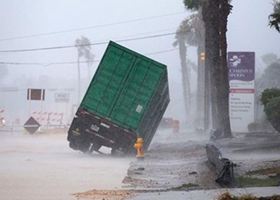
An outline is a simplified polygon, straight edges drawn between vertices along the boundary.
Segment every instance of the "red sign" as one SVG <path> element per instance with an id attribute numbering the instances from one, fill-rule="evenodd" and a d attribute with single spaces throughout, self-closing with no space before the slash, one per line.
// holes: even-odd
<path id="1" fill-rule="evenodd" d="M 255 89 L 244 89 L 240 88 L 242 89 L 230 89 L 230 93 L 255 93 Z"/>
<path id="2" fill-rule="evenodd" d="M 31 88 L 27 89 L 27 100 L 45 100 L 45 89 L 29 89 Z"/>

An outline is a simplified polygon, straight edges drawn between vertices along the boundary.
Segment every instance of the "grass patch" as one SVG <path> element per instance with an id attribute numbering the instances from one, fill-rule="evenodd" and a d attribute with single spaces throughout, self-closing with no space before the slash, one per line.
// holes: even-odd
<path id="1" fill-rule="evenodd" d="M 247 172 L 246 174 L 249 175 L 264 175 L 275 174 L 280 175 L 280 167 L 277 167 L 273 168 L 269 168 L 256 170 Z"/>
<path id="2" fill-rule="evenodd" d="M 200 187 L 199 186 L 198 184 L 190 183 L 186 183 L 188 184 L 183 184 L 177 187 L 172 188 L 172 190 L 185 190 L 196 187 Z"/>
<path id="3" fill-rule="evenodd" d="M 217 200 L 257 200 L 259 199 L 249 194 L 246 194 L 239 197 L 232 195 L 228 192 L 224 192 L 226 193 L 221 194 L 218 198 Z"/>
<path id="4" fill-rule="evenodd" d="M 237 182 L 240 187 L 264 187 L 275 186 L 279 186 L 279 181 L 280 181 L 278 177 L 273 177 L 261 178 L 253 177 L 241 176 L 236 178 Z"/>

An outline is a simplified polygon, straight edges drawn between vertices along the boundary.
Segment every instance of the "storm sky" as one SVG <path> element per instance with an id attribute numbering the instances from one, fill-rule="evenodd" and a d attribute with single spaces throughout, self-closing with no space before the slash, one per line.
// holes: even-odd
<path id="1" fill-rule="evenodd" d="M 171 45 L 175 40 L 173 35 L 182 20 L 189 16 L 191 12 L 185 9 L 182 0 L 144 0 L 140 1 L 122 0 L 104 0 L 100 1 L 92 0 L 10 0 L 0 2 L 1 29 L 0 34 L 0 50 L 26 49 L 74 45 L 75 40 L 81 36 L 85 36 L 93 43 L 103 42 L 106 44 L 92 45 L 92 51 L 95 56 L 95 62 L 92 69 L 92 75 L 96 68 L 109 40 L 116 41 L 142 37 L 149 37 L 145 39 L 119 42 L 120 44 L 139 52 L 167 65 L 169 74 L 169 78 L 172 91 L 181 91 L 180 61 L 177 49 Z M 256 68 L 265 68 L 260 58 L 263 54 L 272 52 L 279 55 L 280 49 L 279 41 L 280 33 L 268 27 L 268 15 L 273 11 L 272 0 L 232 0 L 233 9 L 228 21 L 228 51 L 256 51 Z M 40 63 L 38 64 L 14 65 L 6 65 L 9 73 L 1 83 L 7 86 L 13 86 L 19 77 L 36 78 L 43 75 L 58 79 L 77 80 L 76 64 L 56 64 L 56 63 L 77 61 L 77 48 L 65 48 L 53 50 L 43 51 L 35 51 L 20 53 L 0 53 L 0 62 L 33 63 Z M 195 48 L 188 47 L 188 59 L 196 62 Z M 86 66 L 82 72 L 82 78 L 87 78 Z M 182 94 L 175 97 L 175 101 L 182 101 Z M 152 35 L 168 34 L 165 36 L 148 38 Z"/>
<path id="2" fill-rule="evenodd" d="M 73 45 L 76 38 L 82 35 L 88 38 L 93 42 L 105 42 L 111 40 L 125 39 L 158 34 L 174 32 L 182 20 L 191 13 L 186 11 L 181 0 L 145 0 L 141 1 L 121 0 L 117 1 L 109 0 L 98 1 L 86 0 L 81 1 L 75 0 L 62 0 L 58 1 L 50 0 L 10 0 L 0 2 L 1 27 L 0 38 L 0 50 L 34 48 L 69 45 Z M 268 16 L 272 10 L 272 0 L 233 0 L 232 2 L 234 7 L 232 13 L 229 17 L 228 32 L 228 41 L 229 45 L 228 49 L 234 51 L 256 51 L 258 56 L 271 52 L 280 53 L 279 37 L 279 33 L 268 27 Z M 1 61 L 14 62 L 35 62 L 46 63 L 70 61 L 76 61 L 76 48 L 36 52 L 20 53 L 1 53 L 0 56 Z M 174 35 L 168 36 L 120 43 L 144 54 L 173 49 L 172 44 L 174 40 Z M 172 71 L 178 71 L 178 55 L 177 50 L 154 55 L 152 57 L 167 64 L 173 69 Z M 106 45 L 92 46 L 96 59 L 101 57 Z M 39 66 L 21 66 L 21 68 L 28 69 L 33 69 Z M 60 66 L 61 70 L 69 69 L 69 66 Z M 37 34 L 44 34 L 39 37 Z M 192 61 L 196 59 L 191 57 Z"/>

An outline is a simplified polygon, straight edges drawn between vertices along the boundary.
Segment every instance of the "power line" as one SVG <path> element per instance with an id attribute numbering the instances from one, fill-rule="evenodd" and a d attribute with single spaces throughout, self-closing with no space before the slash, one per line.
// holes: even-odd
<path id="1" fill-rule="evenodd" d="M 30 62 L 0 62 L 0 65 L 44 65 L 42 63 Z"/>
<path id="2" fill-rule="evenodd" d="M 46 63 L 30 62 L 0 62 L 0 66 L 1 64 L 4 65 L 40 65 L 44 66 L 57 65 L 76 64 L 79 63 L 76 61 L 68 61 L 66 62 L 58 62 Z M 179 49 L 177 48 L 174 48 L 170 49 L 159 51 L 152 52 L 144 54 L 142 55 L 154 55 L 166 53 L 171 52 Z M 82 61 L 80 61 L 80 63 L 91 63 L 99 62 L 100 60 L 99 58 L 98 60 Z"/>
<path id="3" fill-rule="evenodd" d="M 100 28 L 117 25 L 131 23 L 135 22 L 142 21 L 159 18 L 165 17 L 172 16 L 185 13 L 186 12 L 175 12 L 177 13 L 172 13 L 161 15 L 148 17 L 142 18 L 138 18 L 130 20 L 123 21 L 111 23 L 95 25 L 94 26 L 90 26 L 78 28 L 69 29 L 60 31 L 56 31 L 50 32 L 42 33 L 27 35 L 12 37 L 0 39 L 0 42 L 5 41 L 7 41 L 21 39 L 31 38 L 43 36 L 54 35 L 63 33 L 67 33 L 79 31 L 84 30 Z"/>
<path id="4" fill-rule="evenodd" d="M 174 27 L 171 28 L 171 27 L 163 29 L 153 31 L 149 31 L 134 33 L 135 34 L 122 35 L 112 39 L 113 38 L 109 38 L 104 39 L 103 37 L 103 40 L 113 40 L 113 41 L 117 40 L 124 39 L 132 37 L 137 37 L 147 35 L 151 35 L 165 33 L 172 32 L 178 28 L 174 26 Z"/>
<path id="5" fill-rule="evenodd" d="M 169 49 L 160 51 L 153 52 L 146 54 L 143 55 L 154 55 L 161 54 L 174 51 L 178 50 L 178 48 L 171 48 L 173 49 Z"/>
<path id="6" fill-rule="evenodd" d="M 71 64 L 75 64 L 79 62 L 75 61 L 69 61 L 67 62 L 59 62 L 47 63 L 31 62 L 0 62 L 0 65 L 34 65 L 38 66 L 36 65 L 47 66 L 54 65 L 54 64 L 58 65 Z M 80 61 L 80 63 L 87 63 L 94 62 L 98 62 L 101 60 L 93 60 L 91 61 Z"/>
<path id="7" fill-rule="evenodd" d="M 40 48 L 22 49 L 4 50 L 0 50 L 0 53 L 11 53 L 28 52 L 39 51 L 54 50 L 70 48 L 85 46 L 101 45 L 109 43 L 107 42 L 97 42 L 95 43 L 86 44 L 80 45 L 70 45 L 60 46 L 46 47 Z M 124 39 L 116 40 L 116 42 L 125 42 L 130 41 L 147 39 L 161 37 L 177 34 L 175 32 L 171 32 L 169 33 L 158 34 L 152 35 L 139 37 Z"/>

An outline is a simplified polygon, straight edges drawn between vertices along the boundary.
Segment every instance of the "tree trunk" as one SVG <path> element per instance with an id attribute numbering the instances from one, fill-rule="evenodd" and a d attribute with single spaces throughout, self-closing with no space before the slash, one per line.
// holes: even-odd
<path id="1" fill-rule="evenodd" d="M 220 10 L 219 14 L 220 14 L 219 20 L 220 26 L 219 24 L 220 30 L 219 28 L 220 38 L 220 48 L 221 54 L 220 61 L 221 59 L 220 66 L 220 71 L 222 72 L 220 75 L 219 86 L 218 93 L 219 113 L 219 117 L 222 130 L 224 138 L 225 137 L 232 137 L 230 125 L 229 110 L 229 83 L 228 76 L 227 55 L 227 41 L 226 37 L 227 27 L 227 19 L 229 14 L 232 7 L 229 3 L 228 0 L 220 0 Z"/>
<path id="2" fill-rule="evenodd" d="M 218 29 L 219 31 L 218 25 L 219 27 L 218 21 L 219 23 L 218 16 L 218 6 L 215 0 L 204 1 L 202 10 L 203 18 L 205 25 L 205 63 L 206 75 L 206 79 L 209 72 L 210 91 L 211 101 L 211 106 L 212 128 L 214 129 L 219 129 L 218 116 L 217 90 L 217 77 L 220 73 L 218 68 L 219 64 L 219 34 Z"/>
<path id="3" fill-rule="evenodd" d="M 204 97 L 203 99 L 204 93 L 204 61 L 200 59 L 202 58 L 200 56 L 203 51 L 203 47 L 199 46 L 198 45 L 197 52 L 197 84 L 196 103 L 196 118 L 195 120 L 197 129 L 198 128 L 202 128 L 204 129 L 203 125 L 204 111 Z"/>
<path id="4" fill-rule="evenodd" d="M 210 77 L 210 72 L 209 67 L 206 67 L 206 59 L 205 57 L 204 70 L 204 129 L 207 130 L 210 128 L 210 113 L 211 103 L 210 92 L 211 88 Z M 205 50 L 204 51 L 205 53 Z"/>
<path id="5" fill-rule="evenodd" d="M 205 58 L 204 61 L 201 57 L 201 53 L 205 53 L 204 45 L 204 41 L 202 44 L 198 45 L 197 51 L 198 59 L 197 64 L 198 62 L 197 73 L 197 96 L 196 121 L 196 125 L 198 128 L 202 128 L 203 130 L 207 130 L 209 127 L 209 90 L 207 86 L 209 85 L 208 77 L 206 77 L 205 64 Z M 207 80 L 207 84 L 205 84 L 206 82 Z"/>
<path id="6" fill-rule="evenodd" d="M 81 91 L 80 93 L 81 87 L 81 80 L 80 65 L 80 58 L 78 54 L 77 67 L 77 71 L 78 81 L 78 85 L 77 92 L 78 90 L 77 99 L 77 105 L 81 104 L 80 103 L 80 99 Z"/>
<path id="7" fill-rule="evenodd" d="M 187 50 L 184 40 L 180 38 L 178 38 L 179 48 L 181 64 L 182 72 L 183 93 L 184 97 L 184 102 L 186 118 L 187 122 L 189 120 L 190 112 L 190 88 L 189 71 L 187 68 L 186 54 Z"/>
<path id="8" fill-rule="evenodd" d="M 87 65 L 88 69 L 88 84 L 90 84 L 91 78 L 91 66 L 89 60 L 88 61 Z"/>
<path id="9" fill-rule="evenodd" d="M 231 133 L 229 115 L 229 104 L 228 99 L 229 89 L 228 74 L 227 61 L 226 57 L 227 51 L 226 35 L 227 19 L 231 7 L 230 6 L 227 0 L 209 0 L 203 3 L 203 18 L 205 25 L 205 45 L 206 59 L 205 61 L 206 69 L 209 69 L 210 73 L 211 102 L 212 123 L 212 127 L 222 133 L 222 137 L 231 137 Z M 205 76 L 207 78 L 207 71 Z"/>

